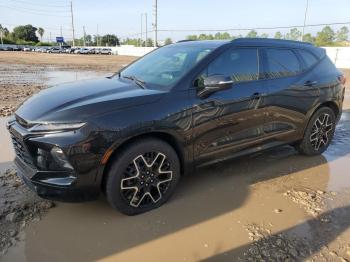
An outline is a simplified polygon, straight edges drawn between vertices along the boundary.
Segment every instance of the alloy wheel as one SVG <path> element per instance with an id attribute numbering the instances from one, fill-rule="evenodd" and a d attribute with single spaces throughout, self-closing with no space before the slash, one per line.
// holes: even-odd
<path id="1" fill-rule="evenodd" d="M 333 124 L 330 115 L 326 113 L 324 113 L 319 116 L 314 123 L 311 133 L 310 137 L 310 141 L 312 146 L 315 151 L 318 151 L 322 146 L 326 146 L 329 142 L 330 137 L 332 129 L 333 129 Z"/>
<path id="2" fill-rule="evenodd" d="M 124 176 L 120 183 L 121 194 L 124 200 L 132 207 L 145 207 L 150 206 L 156 203 L 161 199 L 168 189 L 172 179 L 173 179 L 173 171 L 171 170 L 171 166 L 165 154 L 158 152 L 149 152 L 142 155 L 138 155 L 127 167 L 123 174 Z"/>

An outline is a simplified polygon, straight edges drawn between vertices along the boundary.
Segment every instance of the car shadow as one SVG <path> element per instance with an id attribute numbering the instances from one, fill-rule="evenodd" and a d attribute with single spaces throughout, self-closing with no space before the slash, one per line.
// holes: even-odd
<path id="1" fill-rule="evenodd" d="M 183 177 L 174 196 L 170 201 L 160 208 L 141 215 L 130 217 L 123 215 L 109 207 L 103 198 L 96 202 L 76 204 L 60 204 L 49 212 L 40 223 L 35 224 L 32 230 L 26 230 L 26 256 L 28 261 L 34 261 L 40 256 L 45 257 L 46 252 L 50 251 L 51 261 L 92 261 L 114 255 L 149 242 L 228 213 L 242 206 L 248 198 L 251 192 L 250 187 L 258 182 L 270 180 L 279 177 L 287 177 L 298 172 L 322 165 L 327 169 L 328 163 L 350 153 L 350 144 L 335 141 L 342 150 L 337 150 L 330 160 L 324 156 L 305 157 L 300 155 L 290 146 L 276 148 L 260 153 L 235 159 L 197 170 L 195 174 Z M 346 224 L 324 240 L 331 240 L 349 225 Z M 244 246 L 236 250 L 232 250 L 232 255 L 239 253 L 248 247 Z M 326 179 L 324 191 L 331 172 L 326 170 L 324 180 Z M 340 133 L 341 138 L 348 139 L 349 134 Z M 341 132 L 350 132 L 349 123 L 346 127 Z M 220 259 L 220 255 L 216 258 Z"/>
<path id="2" fill-rule="evenodd" d="M 306 260 L 335 240 L 345 231 L 350 227 L 350 222 L 349 218 L 350 214 L 350 206 L 346 206 L 333 209 L 320 215 L 315 218 L 306 221 L 290 228 L 262 238 L 254 242 L 254 247 L 257 247 L 255 255 L 261 255 L 260 261 L 275 261 L 274 259 L 278 258 L 278 254 L 281 254 L 281 243 L 287 245 L 278 261 L 299 261 Z M 233 249 L 223 253 L 215 255 L 202 261 L 208 262 L 233 261 L 241 260 L 239 261 L 244 261 L 244 257 L 251 254 L 253 246 L 252 244 L 248 244 Z M 304 256 L 298 256 L 295 251 L 289 252 L 293 249 L 293 245 L 298 247 L 304 251 Z M 296 238 L 297 232 L 303 232 L 304 236 L 302 237 Z M 251 256 L 249 261 L 254 261 L 254 254 L 253 257 Z M 337 255 L 333 251 L 333 256 Z M 333 257 L 334 261 L 338 260 Z M 304 231 L 308 228 L 307 232 Z"/>

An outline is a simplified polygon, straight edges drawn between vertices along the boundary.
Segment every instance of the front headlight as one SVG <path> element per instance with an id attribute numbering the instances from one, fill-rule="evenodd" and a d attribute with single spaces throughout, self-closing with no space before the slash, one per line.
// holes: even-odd
<path id="1" fill-rule="evenodd" d="M 75 130 L 80 128 L 84 126 L 87 123 L 40 123 L 36 124 L 32 127 L 28 129 L 29 131 L 34 132 L 54 131 L 64 131 Z"/>

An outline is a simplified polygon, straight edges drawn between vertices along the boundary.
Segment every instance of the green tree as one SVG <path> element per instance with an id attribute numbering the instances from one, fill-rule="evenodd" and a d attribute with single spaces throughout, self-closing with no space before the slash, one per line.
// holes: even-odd
<path id="1" fill-rule="evenodd" d="M 263 35 L 262 33 L 260 37 L 263 38 L 268 38 L 270 36 L 266 33 L 263 33 Z"/>
<path id="2" fill-rule="evenodd" d="M 283 37 L 282 33 L 278 31 L 278 32 L 275 33 L 274 38 L 277 39 L 282 39 Z"/>
<path id="3" fill-rule="evenodd" d="M 37 30 L 40 37 L 40 41 L 42 42 L 42 38 L 44 34 L 45 30 L 43 28 L 39 27 Z"/>
<path id="4" fill-rule="evenodd" d="M 188 40 L 198 40 L 198 39 L 197 35 L 189 35 L 185 38 Z"/>
<path id="5" fill-rule="evenodd" d="M 0 31 L 2 31 L 3 37 L 8 37 L 10 33 L 8 29 L 5 27 L 3 27 L 0 23 Z"/>
<path id="6" fill-rule="evenodd" d="M 344 26 L 342 27 L 337 31 L 336 36 L 336 41 L 341 42 L 347 41 L 349 36 L 349 31 L 348 27 Z"/>
<path id="7" fill-rule="evenodd" d="M 315 41 L 316 45 L 321 46 L 327 46 L 332 45 L 335 39 L 335 34 L 331 27 L 329 26 L 325 26 L 321 31 L 317 33 L 316 39 Z"/>
<path id="8" fill-rule="evenodd" d="M 258 35 L 256 31 L 255 30 L 251 30 L 247 35 L 246 37 L 249 38 L 256 38 Z"/>
<path id="9" fill-rule="evenodd" d="M 166 38 L 164 44 L 167 45 L 174 43 L 173 42 L 171 38 Z"/>
<path id="10" fill-rule="evenodd" d="M 232 36 L 228 33 L 227 32 L 221 33 L 219 32 L 214 35 L 214 39 L 219 40 L 227 40 L 232 39 Z"/>
<path id="11" fill-rule="evenodd" d="M 153 47 L 154 43 L 154 41 L 150 38 L 148 38 L 147 41 L 147 47 Z"/>
<path id="12" fill-rule="evenodd" d="M 289 33 L 286 34 L 286 39 L 290 40 L 294 40 L 295 41 L 300 40 L 302 34 L 301 30 L 300 32 L 297 28 L 292 28 Z"/>
<path id="13" fill-rule="evenodd" d="M 119 40 L 116 35 L 111 34 L 107 34 L 103 36 L 102 35 L 101 42 L 101 46 L 114 46 L 119 45 Z"/>
<path id="14" fill-rule="evenodd" d="M 29 25 L 19 26 L 15 27 L 13 30 L 13 35 L 14 39 L 18 40 L 31 41 L 37 43 L 35 42 L 39 42 L 39 40 L 37 36 L 36 35 L 37 28 L 32 26 L 33 25 L 27 24 Z"/>
<path id="15" fill-rule="evenodd" d="M 315 41 L 315 37 L 314 37 L 309 33 L 308 33 L 304 35 L 302 40 L 305 42 L 314 43 Z"/>

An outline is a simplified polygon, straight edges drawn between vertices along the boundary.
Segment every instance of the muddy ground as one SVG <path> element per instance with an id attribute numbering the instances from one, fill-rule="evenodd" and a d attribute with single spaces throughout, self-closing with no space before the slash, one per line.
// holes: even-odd
<path id="1" fill-rule="evenodd" d="M 164 206 L 151 212 L 133 217 L 127 217 L 111 209 L 103 198 L 98 201 L 78 204 L 56 203 L 38 198 L 18 179 L 12 165 L 13 152 L 5 126 L 6 119 L 0 119 L 0 261 L 141 261 L 219 261 L 350 261 L 350 177 L 348 173 L 350 166 L 350 97 L 347 91 L 343 115 L 331 146 L 322 156 L 310 157 L 300 156 L 290 145 L 200 169 L 194 174 L 183 178 L 174 197 Z M 9 105 L 16 105 L 28 95 L 27 90 L 37 91 L 56 83 L 99 76 L 112 73 L 122 64 L 134 58 L 102 57 L 42 54 L 1 52 L 0 57 L 0 95 L 7 94 Z M 2 106 L 6 101 L 0 99 Z"/>
<path id="2" fill-rule="evenodd" d="M 93 55 L 55 54 L 20 52 L 0 52 L 0 116 L 7 116 L 11 115 L 21 102 L 42 89 L 50 86 L 56 84 L 56 82 L 51 82 L 50 79 L 59 77 L 65 81 L 70 81 L 82 79 L 88 77 L 99 76 L 113 73 L 117 71 L 121 68 L 135 59 L 135 57 L 123 56 Z"/>

